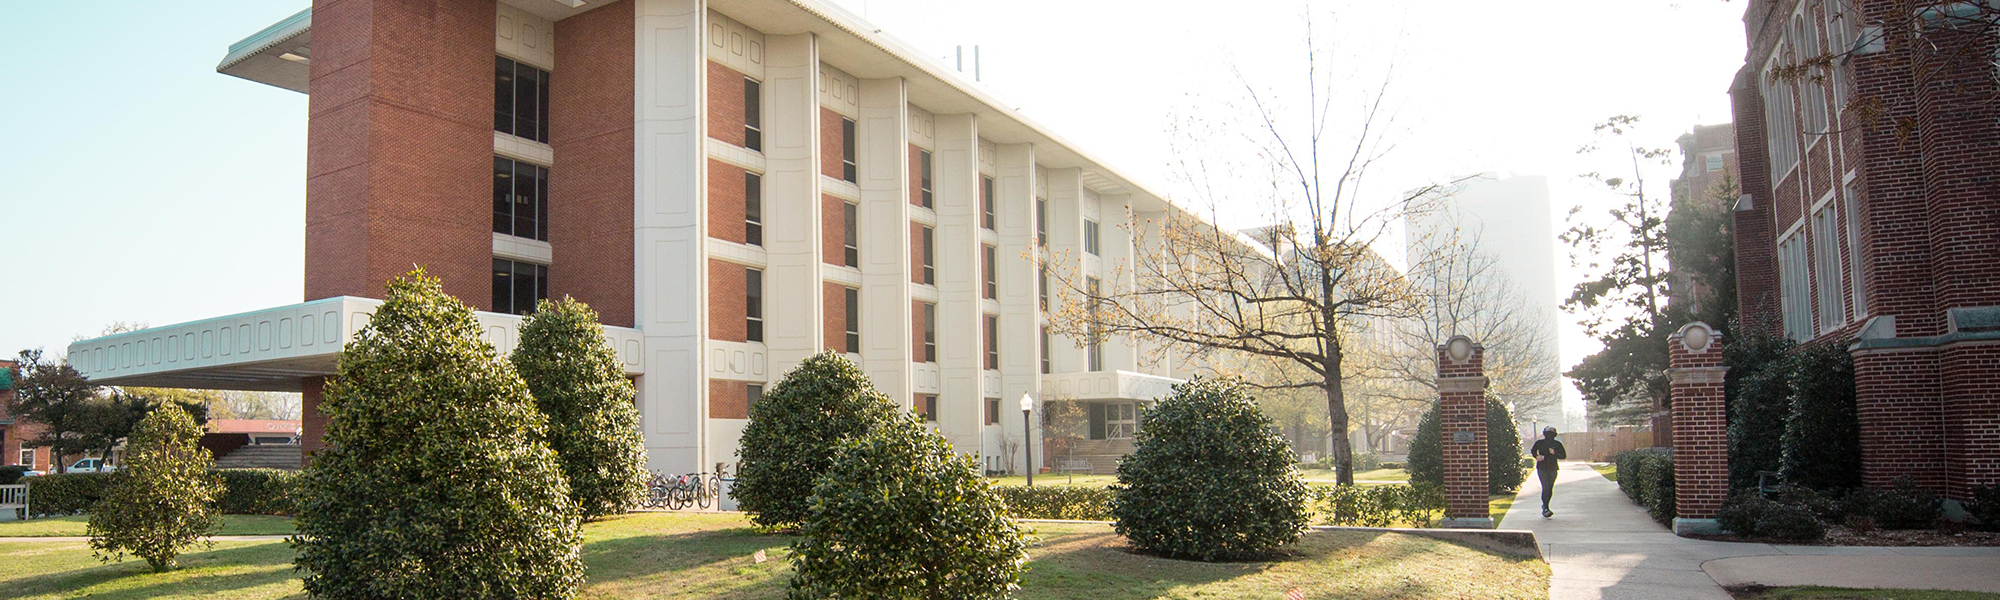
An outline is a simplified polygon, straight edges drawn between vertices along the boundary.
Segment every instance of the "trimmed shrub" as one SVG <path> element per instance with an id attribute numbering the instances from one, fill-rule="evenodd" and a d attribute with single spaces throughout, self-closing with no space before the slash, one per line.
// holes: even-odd
<path id="1" fill-rule="evenodd" d="M 1309 492 L 1293 465 L 1297 459 L 1284 439 L 1275 433 L 1270 420 L 1237 384 L 1199 377 L 1173 387 L 1173 392 L 1141 415 L 1144 422 L 1134 441 L 1136 449 L 1121 460 L 1111 505 L 1116 530 L 1142 551 L 1162 556 L 1208 561 L 1262 558 L 1300 538 L 1308 523 L 1306 508 Z"/>
<path id="2" fill-rule="evenodd" d="M 809 499 L 821 475 L 828 471 L 842 442 L 868 434 L 898 414 L 897 406 L 875 388 L 863 372 L 841 354 L 829 351 L 809 357 L 788 373 L 749 409 L 750 420 L 740 437 L 738 473 L 731 494 L 759 527 L 778 528 L 802 523 L 810 506 Z"/>
<path id="3" fill-rule="evenodd" d="M 1825 538 L 1825 527 L 1817 518 L 1805 511 L 1782 506 L 1777 510 L 1768 511 L 1757 520 L 1755 527 L 1755 534 L 1762 537 L 1790 541 L 1810 542 Z"/>
<path id="4" fill-rule="evenodd" d="M 13 485 L 18 484 L 20 480 L 29 468 L 21 465 L 0 465 L 0 485 Z"/>
<path id="5" fill-rule="evenodd" d="M 1394 462 L 1386 461 L 1381 463 L 1380 468 L 1387 469 L 1396 469 L 1400 470 L 1406 468 L 1406 464 L 1402 462 Z"/>
<path id="6" fill-rule="evenodd" d="M 1440 489 L 1426 484 L 1409 485 L 1351 486 L 1313 486 L 1313 523 L 1323 525 L 1373 527 L 1434 527 L 1441 518 L 1446 507 L 1446 501 Z"/>
<path id="7" fill-rule="evenodd" d="M 638 414 L 634 405 L 635 393 L 592 308 L 567 296 L 559 301 L 543 300 L 521 326 L 519 343 L 509 357 L 532 394 L 539 409 L 549 420 L 546 441 L 555 452 L 569 484 L 570 495 L 584 520 L 625 513 L 638 505 L 644 494 L 648 475 Z"/>
<path id="8" fill-rule="evenodd" d="M 1023 534 L 1005 513 L 1007 506 L 980 475 L 973 458 L 955 453 L 947 440 L 927 428 L 915 415 L 902 415 L 876 428 L 867 435 L 845 441 L 810 496 L 810 507 L 794 546 L 791 598 L 935 598 L 1002 599 L 1017 587 L 1027 559 Z"/>
<path id="9" fill-rule="evenodd" d="M 1033 519 L 1087 520 L 1101 521 L 1112 520 L 1109 505 L 1112 494 L 1108 488 L 1081 486 L 995 486 L 994 490 L 1006 504 L 1008 515 L 1014 518 Z"/>
<path id="10" fill-rule="evenodd" d="M 1488 495 L 1508 494 L 1519 488 L 1526 476 L 1521 467 L 1522 452 L 1519 434 L 1508 410 L 1503 403 L 1490 397 L 1486 399 L 1487 415 L 1488 470 Z M 1442 448 L 1443 443 L 1440 422 L 1440 403 L 1433 402 L 1428 410 L 1420 417 L 1417 434 L 1410 442 L 1408 461 L 1404 468 L 1413 482 L 1444 487 Z"/>
<path id="11" fill-rule="evenodd" d="M 1840 495 L 1826 493 L 1800 486 L 1787 485 L 1777 489 L 1774 498 L 1778 503 L 1803 510 L 1825 521 L 1837 521 L 1843 517 L 1844 508 Z"/>
<path id="12" fill-rule="evenodd" d="M 1780 471 L 1787 483 L 1817 489 L 1843 489 L 1859 485 L 1861 472 L 1859 433 L 1853 360 L 1843 344 L 1825 344 L 1797 351 L 1790 359 L 1791 409 L 1784 422 Z"/>
<path id="13" fill-rule="evenodd" d="M 271 515 L 283 516 L 292 514 L 295 494 L 299 479 L 299 472 L 278 469 L 258 468 L 220 469 L 214 471 L 223 482 L 224 490 L 216 503 L 217 510 L 225 514 Z"/>
<path id="14" fill-rule="evenodd" d="M 484 341 L 471 309 L 443 292 L 440 282 L 419 270 L 388 283 L 386 300 L 341 354 L 337 377 L 329 379 L 320 409 L 326 417 L 325 444 L 301 474 L 296 518 L 298 533 L 290 539 L 307 594 L 320 599 L 428 598 L 566 599 L 574 596 L 583 579 L 578 514 L 556 456 L 544 442 L 546 422 L 514 368 Z"/>
<path id="15" fill-rule="evenodd" d="M 1845 502 L 1847 515 L 1867 517 L 1877 528 L 1900 530 L 1932 528 L 1942 513 L 1942 499 L 1934 493 L 1919 488 L 1909 479 L 1898 479 L 1893 489 L 1881 490 L 1858 489 L 1850 493 Z"/>
<path id="16" fill-rule="evenodd" d="M 1744 536 L 1756 536 L 1758 522 L 1767 514 L 1782 508 L 1779 504 L 1753 493 L 1733 495 L 1725 501 L 1717 514 L 1716 520 L 1722 529 Z"/>
<path id="17" fill-rule="evenodd" d="M 1730 367 L 1724 383 L 1728 418 L 1727 430 L 1731 490 L 1738 492 L 1756 491 L 1758 484 L 1758 472 L 1778 471 L 1782 463 L 1782 435 L 1792 402 L 1791 379 L 1787 365 L 1794 343 L 1784 337 L 1745 327 L 1732 327 L 1731 331 L 1738 334 L 1724 349 L 1724 361 Z"/>
<path id="18" fill-rule="evenodd" d="M 94 553 L 105 562 L 121 560 L 127 552 L 145 559 L 156 574 L 175 568 L 180 551 L 220 527 L 219 514 L 212 505 L 223 489 L 221 479 L 212 472 L 213 458 L 198 443 L 204 431 L 186 411 L 174 404 L 165 404 L 154 409 L 138 423 L 127 440 L 125 468 L 113 473 L 104 498 L 91 510 L 87 528 Z"/>
<path id="19" fill-rule="evenodd" d="M 1640 449 L 1620 453 L 1613 458 L 1617 466 L 1619 488 L 1629 497 L 1645 509 L 1655 521 L 1663 525 L 1670 525 L 1676 513 L 1675 502 L 1674 459 L 1669 452 L 1659 449 Z"/>
<path id="20" fill-rule="evenodd" d="M 112 476 L 108 473 L 74 473 L 44 475 L 22 479 L 28 486 L 30 509 L 35 516 L 57 516 L 83 513 L 102 499 Z"/>
<path id="21" fill-rule="evenodd" d="M 1964 503 L 1964 507 L 1968 514 L 1972 517 L 1974 524 L 1985 530 L 1992 531 L 2000 531 L 2000 486 L 1991 486 L 1973 489 L 1969 500 Z"/>
<path id="22" fill-rule="evenodd" d="M 1353 469 L 1357 472 L 1366 471 L 1370 471 L 1383 468 L 1382 462 L 1379 455 L 1373 452 L 1360 452 L 1352 455 L 1353 465 Z"/>

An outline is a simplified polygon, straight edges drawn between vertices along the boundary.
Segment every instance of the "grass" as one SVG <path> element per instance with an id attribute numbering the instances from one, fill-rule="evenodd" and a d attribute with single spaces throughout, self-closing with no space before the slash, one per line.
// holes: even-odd
<path id="1" fill-rule="evenodd" d="M 1102 487 L 1116 483 L 1116 476 L 1108 474 L 1095 475 L 1087 474 L 1036 474 L 1035 485 L 1066 485 Z M 1407 472 L 1400 469 L 1378 469 L 1355 472 L 1356 482 L 1380 482 L 1384 481 L 1406 483 L 1409 479 Z M 1330 483 L 1336 480 L 1336 474 L 1330 469 L 1307 468 L 1301 470 L 1301 476 L 1310 483 Z M 997 485 L 1017 486 L 1026 485 L 1026 476 L 1019 475 L 989 477 L 988 480 Z M 1372 485 L 1366 483 L 1360 485 Z"/>
<path id="2" fill-rule="evenodd" d="M 1989 600 L 1999 598 L 1996 594 L 1974 592 L 1896 589 L 1853 589 L 1804 586 L 1797 587 L 1763 588 L 1743 590 L 1731 590 L 1732 595 L 1739 599 L 1772 600 Z"/>
<path id="3" fill-rule="evenodd" d="M 1496 528 L 1501 528 L 1503 519 L 1508 513 L 1517 496 L 1516 494 L 1503 494 L 1492 496 L 1489 501 L 1489 513 L 1494 522 Z"/>
<path id="4" fill-rule="evenodd" d="M 1297 586 L 1310 598 L 1545 598 L 1550 568 L 1539 560 L 1494 554 L 1423 537 L 1360 531 L 1314 532 L 1289 549 L 1289 557 L 1278 561 L 1214 564 L 1161 559 L 1135 554 L 1106 526 L 1036 524 L 1029 571 L 1016 597 L 1025 600 L 1122 600 L 1146 598 L 1282 598 L 1285 591 Z M 588 583 L 582 598 L 711 598 L 740 599 L 783 598 L 790 575 L 789 537 L 757 534 L 736 514 L 641 513 L 586 524 L 584 554 Z M 249 600 L 304 598 L 301 585 L 290 565 L 291 551 L 283 542 L 224 542 L 183 555 L 181 570 L 159 575 L 149 574 L 142 560 L 100 564 L 84 544 L 65 542 L 0 542 L 0 597 L 37 600 L 82 597 L 116 600 L 143 598 Z M 756 550 L 765 550 L 770 560 L 760 564 L 751 559 Z"/>
<path id="5" fill-rule="evenodd" d="M 20 521 L 0 522 L 0 537 L 59 537 L 87 535 L 87 516 L 75 516 L 43 518 Z M 295 531 L 290 517 L 251 515 L 224 515 L 218 535 L 288 535 Z"/>
<path id="6" fill-rule="evenodd" d="M 1617 482 L 1617 468 L 1615 463 L 1604 463 L 1600 464 L 1591 464 L 1591 467 L 1606 478 L 1613 482 Z"/>

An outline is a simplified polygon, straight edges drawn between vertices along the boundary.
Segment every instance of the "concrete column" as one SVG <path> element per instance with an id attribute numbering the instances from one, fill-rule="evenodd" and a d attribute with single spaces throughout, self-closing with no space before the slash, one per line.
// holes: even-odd
<path id="1" fill-rule="evenodd" d="M 1491 528 L 1495 525 L 1489 514 L 1488 478 L 1489 468 L 1485 395 L 1488 379 L 1483 373 L 1483 347 L 1463 335 L 1453 337 L 1438 347 L 1438 366 L 1437 386 L 1441 396 L 1440 427 L 1447 510 L 1443 525 L 1452 528 Z"/>
<path id="2" fill-rule="evenodd" d="M 1059 311 L 1067 292 L 1060 283 L 1054 283 L 1061 277 L 1071 278 L 1078 287 L 1083 286 L 1082 205 L 1082 187 L 1080 170 L 1075 168 L 1046 169 L 1048 180 L 1048 193 L 1047 226 L 1049 238 L 1047 263 L 1054 288 L 1051 292 L 1051 311 Z M 1080 339 L 1053 334 L 1050 344 L 1053 373 L 1083 372 L 1087 366 L 1084 350 L 1079 347 Z"/>
<path id="3" fill-rule="evenodd" d="M 821 112 L 817 39 L 812 33 L 783 36 L 767 36 L 766 87 L 768 94 L 765 117 L 764 246 L 769 260 L 763 276 L 765 339 L 770 373 L 778 378 L 824 347 L 821 263 L 822 259 Z"/>
<path id="4" fill-rule="evenodd" d="M 1720 533 L 1715 517 L 1728 493 L 1729 471 L 1724 385 L 1728 367 L 1723 366 L 1721 337 L 1708 324 L 1696 322 L 1683 327 L 1669 339 L 1670 363 L 1668 372 L 1673 416 L 1676 428 L 1674 441 L 1676 517 L 1672 524 L 1676 535 Z"/>
<path id="5" fill-rule="evenodd" d="M 960 453 L 978 451 L 983 405 L 982 385 L 984 364 L 982 297 L 983 289 L 980 225 L 981 218 L 978 125 L 975 114 L 936 114 L 938 148 L 933 158 L 936 214 L 936 286 L 938 290 L 938 366 L 940 370 L 940 390 L 936 426 Z"/>
<path id="6" fill-rule="evenodd" d="M 1130 195 L 1104 195 L 1100 199 L 1100 251 L 1099 270 L 1107 293 L 1125 293 L 1134 291 L 1133 265 L 1134 257 L 1133 214 L 1129 205 Z M 1114 336 L 1103 343 L 1104 371 L 1121 370 L 1140 372 L 1137 341 L 1130 336 Z"/>
<path id="7" fill-rule="evenodd" d="M 634 233 L 635 257 L 635 321 L 645 337 L 646 373 L 637 383 L 649 468 L 670 472 L 691 472 L 703 469 L 702 440 L 706 424 L 705 407 L 706 276 L 705 165 L 705 54 L 702 46 L 705 16 L 702 0 L 636 0 Z"/>
<path id="8" fill-rule="evenodd" d="M 1013 465 L 1015 472 L 1024 472 L 1019 442 L 1024 439 L 1018 400 L 1024 392 L 1034 396 L 1040 410 L 1041 388 L 1039 345 L 1041 317 L 1036 263 L 1030 258 L 1036 244 L 1034 207 L 1037 186 L 1034 147 L 1030 144 L 1008 144 L 998 146 L 994 162 L 996 171 L 995 194 L 998 247 L 996 252 L 1000 330 L 1000 384 L 997 389 L 984 390 L 986 397 L 1000 399 L 1000 420 L 987 435 L 993 441 L 985 447 L 996 453 L 1008 447 L 1006 440 L 1016 441 L 1012 456 L 1001 456 L 1003 464 Z M 1025 439 L 1040 441 L 1040 436 L 1030 431 Z M 1034 452 L 1039 457 L 1043 452 L 1041 444 L 1034 443 Z"/>
<path id="9" fill-rule="evenodd" d="M 861 308 L 862 365 L 879 391 L 903 404 L 909 402 L 913 392 L 911 293 L 910 232 L 910 131 L 905 80 L 899 79 L 861 80 L 857 125 L 860 161 L 858 176 L 861 201 L 858 227 L 862 270 Z"/>

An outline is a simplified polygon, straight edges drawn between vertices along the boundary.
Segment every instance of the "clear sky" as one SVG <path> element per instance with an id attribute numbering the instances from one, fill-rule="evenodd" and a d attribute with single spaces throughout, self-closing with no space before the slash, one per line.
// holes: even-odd
<path id="1" fill-rule="evenodd" d="M 1723 0 L 1533 0 L 1331 1 L 1171 2 L 1152 0 L 832 0 L 948 64 L 957 45 L 979 44 L 983 83 L 1030 116 L 1159 190 L 1173 193 L 1169 128 L 1176 115 L 1215 115 L 1246 81 L 1286 109 L 1304 106 L 1299 71 L 1304 15 L 1313 14 L 1321 39 L 1333 40 L 1343 94 L 1371 90 L 1389 64 L 1394 66 L 1395 150 L 1371 175 L 1364 192 L 1385 199 L 1402 190 L 1476 171 L 1550 175 L 1559 220 L 1575 204 L 1598 210 L 1616 199 L 1594 192 L 1573 176 L 1616 165 L 1574 154 L 1591 136 L 1591 125 L 1613 114 L 1643 115 L 1642 144 L 1665 147 L 1693 124 L 1728 121 L 1727 87 L 1743 58 L 1742 3 Z M 9 57 L 10 88 L 0 98 L 8 130 L 0 145 L 0 224 L 10 267 L 0 289 L 0 349 L 44 346 L 53 352 L 115 320 L 167 324 L 298 302 L 302 288 L 306 96 L 214 73 L 228 45 L 309 5 L 305 0 L 201 0 L 192 4 L 138 1 L 10 3 L 0 21 L 0 56 Z M 1596 350 L 1594 343 L 1569 326 L 1562 339 L 1565 366 Z M 1355 104 L 1345 97 L 1333 110 L 1335 125 L 1351 125 Z M 1226 224 L 1248 226 L 1261 220 L 1254 210 L 1222 214 Z M 1662 190 L 1673 169 L 1650 172 Z M 1400 255 L 1400 235 L 1383 251 Z"/>

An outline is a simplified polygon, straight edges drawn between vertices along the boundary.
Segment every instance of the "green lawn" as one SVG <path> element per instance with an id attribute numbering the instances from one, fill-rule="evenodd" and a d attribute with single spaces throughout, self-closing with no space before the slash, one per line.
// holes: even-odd
<path id="1" fill-rule="evenodd" d="M 1741 599 L 1770 600 L 1992 600 L 2000 597 L 1995 594 L 1972 592 L 1890 589 L 1868 590 L 1804 586 L 1740 591 L 1732 590 L 1732 596 Z"/>
<path id="2" fill-rule="evenodd" d="M 1409 478 L 1407 471 L 1400 469 L 1379 469 L 1364 471 L 1357 471 L 1354 477 L 1357 482 L 1378 481 L 1407 482 Z M 1302 476 L 1308 480 L 1323 480 L 1327 482 L 1331 482 L 1337 479 L 1335 472 L 1329 469 L 1315 469 L 1302 469 Z"/>
<path id="3" fill-rule="evenodd" d="M 1102 475 L 1078 474 L 1074 475 L 1058 474 L 1036 474 L 1035 485 L 1071 485 L 1101 487 L 1115 483 L 1117 476 L 1108 474 Z M 1368 471 L 1360 471 L 1355 474 L 1355 479 L 1359 482 L 1379 481 L 1408 482 L 1408 473 L 1400 469 L 1377 469 Z M 1330 483 L 1336 480 L 1335 474 L 1331 469 L 1301 469 L 1301 476 L 1311 483 Z M 997 485 L 1017 486 L 1026 484 L 1026 476 L 1013 475 L 991 477 L 987 478 Z"/>
<path id="4" fill-rule="evenodd" d="M 1494 522 L 1496 528 L 1502 527 L 1502 522 L 1504 518 L 1508 513 L 1517 496 L 1516 494 L 1503 494 L 1490 497 L 1489 505 L 1489 513 Z"/>
<path id="5" fill-rule="evenodd" d="M 1545 598 L 1549 569 L 1544 562 L 1484 552 L 1432 539 L 1388 533 L 1351 531 L 1313 532 L 1292 548 L 1286 561 L 1214 564 L 1167 560 L 1135 554 L 1106 526 L 1040 524 L 1032 527 L 1038 540 L 1031 548 L 1030 570 L 1017 597 L 1026 600 L 1121 600 L 1147 598 L 1281 598 L 1286 590 L 1299 586 L 1310 598 Z M 584 555 L 589 583 L 583 598 L 783 598 L 790 573 L 788 537 L 757 534 L 736 514 L 641 513 L 585 525 Z M 290 563 L 291 551 L 283 542 L 224 542 L 182 556 L 182 570 L 154 576 L 139 559 L 105 565 L 93 558 L 85 544 L 64 542 L 0 543 L 0 596 L 35 600 L 86 597 L 111 600 L 144 598 L 250 600 L 304 597 Z M 770 560 L 758 565 L 751 555 L 765 549 Z"/>
<path id="6" fill-rule="evenodd" d="M 77 516 L 42 518 L 23 521 L 0 522 L 0 537 L 59 537 L 88 535 L 86 527 L 88 516 Z M 224 515 L 218 535 L 287 535 L 292 533 L 294 528 L 290 517 L 250 515 Z"/>
<path id="7" fill-rule="evenodd" d="M 1614 482 L 1617 482 L 1617 468 L 1615 463 L 1604 463 L 1600 464 L 1592 464 L 1591 467 L 1608 479 Z"/>

